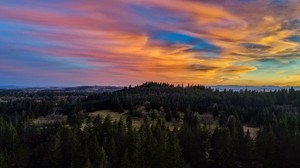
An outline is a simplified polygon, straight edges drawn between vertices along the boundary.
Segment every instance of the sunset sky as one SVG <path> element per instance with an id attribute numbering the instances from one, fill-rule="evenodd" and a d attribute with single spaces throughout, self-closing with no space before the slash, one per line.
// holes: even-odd
<path id="1" fill-rule="evenodd" d="M 298 0 L 80 0 L 0 0 L 0 85 L 47 86 L 104 85 L 124 85 L 135 84 L 150 81 L 191 84 L 216 85 L 263 85 L 296 86 L 300 85 L 300 4 Z"/>

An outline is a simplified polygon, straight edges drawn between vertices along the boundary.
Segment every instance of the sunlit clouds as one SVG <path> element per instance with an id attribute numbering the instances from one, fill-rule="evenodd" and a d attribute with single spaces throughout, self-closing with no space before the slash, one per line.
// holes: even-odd
<path id="1" fill-rule="evenodd" d="M 124 85 L 135 84 L 147 81 L 156 81 L 176 83 L 187 83 L 211 85 L 300 85 L 300 46 L 300 4 L 295 0 L 201 0 L 150 0 L 72 1 L 53 1 L 47 0 L 37 1 L 29 0 L 23 1 L 0 1 L 0 70 L 1 84 L 45 85 Z"/>

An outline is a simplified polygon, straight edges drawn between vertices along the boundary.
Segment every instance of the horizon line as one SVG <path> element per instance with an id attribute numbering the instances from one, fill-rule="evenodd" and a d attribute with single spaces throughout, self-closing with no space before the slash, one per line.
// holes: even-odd
<path id="1" fill-rule="evenodd" d="M 40 88 L 59 88 L 59 87 L 63 88 L 67 88 L 86 87 L 127 87 L 131 86 L 133 87 L 142 85 L 143 83 L 139 84 L 121 85 L 97 85 L 99 84 L 85 85 L 86 84 L 80 85 L 41 85 L 40 86 L 34 85 L 15 85 L 11 84 L 5 85 L 0 85 L 0 89 L 14 89 L 12 88 L 21 89 Z M 184 84 L 184 86 L 196 86 L 198 85 L 206 87 L 264 87 L 268 87 L 287 88 L 296 88 L 300 87 L 300 85 L 298 86 L 294 86 L 286 85 L 282 86 L 278 85 L 233 85 L 224 85 L 220 84 L 216 85 L 211 85 L 193 84 Z M 176 86 L 181 84 L 177 84 L 169 83 L 168 84 Z M 161 82 L 163 83 L 165 83 L 166 82 Z M 161 83 L 160 82 L 156 82 L 159 83 Z M 146 83 L 145 81 L 144 83 Z"/>

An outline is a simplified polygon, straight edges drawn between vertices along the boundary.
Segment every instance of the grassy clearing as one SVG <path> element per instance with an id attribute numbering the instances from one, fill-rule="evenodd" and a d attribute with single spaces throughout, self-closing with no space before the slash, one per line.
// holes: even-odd
<path id="1" fill-rule="evenodd" d="M 98 115 L 102 116 L 103 118 L 107 116 L 108 115 L 110 115 L 113 121 L 117 121 L 122 118 L 125 121 L 128 115 L 127 112 L 121 113 L 113 112 L 109 110 L 100 110 L 102 111 L 98 111 L 90 113 L 89 112 L 89 117 L 94 118 Z M 198 116 L 201 122 L 205 123 L 209 130 L 213 131 L 216 127 L 217 125 L 217 121 L 214 121 L 211 114 L 206 113 Z M 172 122 L 165 122 L 165 125 L 171 129 L 176 128 L 174 127 L 180 128 L 184 122 L 181 120 L 177 122 L 174 120 L 170 121 Z M 143 118 L 133 117 L 133 119 L 132 117 L 133 125 L 135 128 L 139 128 L 142 124 L 143 122 Z M 159 119 L 152 120 L 150 117 L 149 120 L 150 124 L 155 124 Z M 180 113 L 181 118 L 183 118 L 184 114 L 182 113 Z M 165 119 L 164 118 L 160 118 L 161 121 L 165 121 Z"/>
<path id="2" fill-rule="evenodd" d="M 65 115 L 49 115 L 45 117 L 39 117 L 35 119 L 33 119 L 33 123 L 37 125 L 48 124 L 57 122 L 61 122 L 63 123 L 67 122 L 67 116 Z"/>
<path id="3" fill-rule="evenodd" d="M 100 110 L 102 111 L 98 111 L 90 113 L 89 112 L 89 117 L 94 118 L 99 115 L 103 117 L 103 118 L 107 116 L 108 115 L 110 115 L 113 121 L 117 121 L 122 118 L 125 121 L 128 116 L 127 112 L 121 113 L 113 112 L 109 110 Z M 143 121 L 143 118 L 133 117 L 133 119 L 132 117 L 133 127 L 138 128 L 142 125 Z M 173 121 L 171 122 L 165 122 L 166 126 L 167 126 L 171 129 L 173 129 L 175 127 L 182 127 L 180 126 L 184 123 L 181 121 L 177 122 Z M 149 118 L 150 125 L 151 124 L 155 124 L 159 119 L 152 120 Z M 164 118 L 160 118 L 160 120 L 164 121 L 165 120 Z"/>
<path id="4" fill-rule="evenodd" d="M 259 128 L 253 127 L 243 126 L 244 132 L 246 133 L 249 129 L 250 135 L 253 139 L 254 138 L 256 137 L 257 133 L 259 130 Z"/>
<path id="5" fill-rule="evenodd" d="M 117 121 L 121 119 L 121 118 L 125 121 L 128 116 L 127 111 L 123 113 L 113 112 L 109 110 L 100 110 L 102 111 L 97 111 L 89 113 L 87 115 L 93 119 L 99 115 L 103 117 L 104 118 L 108 115 L 110 115 L 113 121 Z M 39 125 L 45 124 L 54 123 L 58 121 L 64 123 L 68 120 L 66 115 L 51 115 L 44 117 L 40 117 L 36 119 L 33 120 L 33 123 Z M 208 113 L 204 113 L 206 114 L 200 114 L 202 115 L 197 114 L 201 122 L 206 124 L 207 128 L 212 132 L 218 125 L 218 121 L 213 119 L 212 115 Z M 259 128 L 246 126 L 243 126 L 244 132 L 250 131 L 250 137 L 255 138 Z M 174 121 L 169 122 L 165 122 L 165 125 L 171 129 L 171 130 L 176 127 L 179 128 L 182 126 L 183 122 L 182 120 L 178 122 Z M 143 118 L 134 117 L 132 118 L 133 126 L 134 128 L 138 128 L 142 125 L 143 121 Z M 149 120 L 150 124 L 155 124 L 159 119 L 152 120 L 150 117 Z M 166 120 L 164 118 L 160 118 L 161 122 Z M 182 119 L 183 117 L 183 113 L 180 113 L 181 117 Z M 83 124 L 83 128 L 84 126 L 86 124 Z"/>
<path id="6" fill-rule="evenodd" d="M 109 110 L 100 110 L 102 111 L 97 111 L 89 113 L 88 112 L 88 116 L 92 118 L 92 119 L 98 116 L 99 115 L 104 118 L 105 117 L 108 115 L 110 115 L 113 121 L 116 121 L 122 118 L 125 119 L 126 119 L 128 115 L 127 115 L 126 111 L 125 113 L 121 113 L 113 112 Z"/>

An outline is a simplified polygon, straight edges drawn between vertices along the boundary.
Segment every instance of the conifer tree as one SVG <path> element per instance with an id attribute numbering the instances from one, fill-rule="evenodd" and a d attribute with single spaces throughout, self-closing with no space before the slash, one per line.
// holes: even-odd
<path id="1" fill-rule="evenodd" d="M 213 162 L 213 167 L 227 167 L 225 168 L 235 167 L 234 153 L 232 150 L 230 133 L 228 129 L 226 128 L 220 128 L 219 130 L 218 126 L 214 131 L 211 141 L 212 147 L 211 156 L 210 156 Z"/>
<path id="2" fill-rule="evenodd" d="M 79 143 L 77 137 L 71 129 L 63 128 L 62 132 L 61 130 L 62 147 L 63 165 L 63 167 L 67 167 L 69 165 L 73 162 L 77 162 L 75 163 L 78 164 L 78 161 L 77 161 L 79 158 L 78 150 L 80 150 L 79 145 Z"/>
<path id="3" fill-rule="evenodd" d="M 52 168 L 58 168 L 62 167 L 62 152 L 61 154 L 62 147 L 61 138 L 59 134 L 59 132 L 51 137 L 48 149 L 47 158 L 47 165 Z"/>
<path id="4" fill-rule="evenodd" d="M 94 168 L 91 163 L 89 159 L 87 159 L 86 164 L 85 162 L 84 168 Z"/>
<path id="5" fill-rule="evenodd" d="M 113 168 L 117 167 L 119 158 L 118 157 L 117 149 L 116 144 L 114 138 L 115 137 L 111 137 L 110 139 L 109 137 L 105 143 L 105 153 L 106 153 L 108 157 L 108 161 L 111 167 Z"/>
<path id="6" fill-rule="evenodd" d="M 127 148 L 123 155 L 122 160 L 121 158 L 120 168 L 131 168 L 131 164 L 130 163 L 128 153 L 129 155 L 128 150 Z"/>
<path id="7" fill-rule="evenodd" d="M 0 162 L 1 168 L 9 168 L 8 161 L 7 163 L 7 158 L 4 152 L 1 151 L 1 148 L 0 150 Z"/>
<path id="8" fill-rule="evenodd" d="M 254 143 L 250 135 L 250 133 L 249 129 L 248 129 L 246 134 L 243 139 L 240 148 L 240 156 L 239 158 L 243 167 L 255 167 L 254 162 Z"/>
<path id="9" fill-rule="evenodd" d="M 227 118 L 225 114 L 221 114 L 220 118 L 219 119 L 219 125 L 220 127 L 227 126 Z"/>
<path id="10" fill-rule="evenodd" d="M 273 130 L 271 126 L 268 125 L 258 132 L 256 140 L 257 157 L 259 163 L 264 167 L 275 167 L 275 162 L 273 161 L 277 158 L 275 158 L 276 150 L 276 138 L 273 132 Z"/>
<path id="11" fill-rule="evenodd" d="M 15 167 L 22 168 L 26 168 L 28 164 L 29 158 L 29 152 L 28 148 L 25 148 L 21 145 L 19 145 L 15 155 L 14 162 L 15 163 Z"/>
<path id="12" fill-rule="evenodd" d="M 165 166 L 163 167 L 170 168 L 182 168 L 185 166 L 185 162 L 182 156 L 181 149 L 178 139 L 175 133 L 173 131 L 171 134 L 170 132 L 167 142 L 166 153 L 166 157 Z"/>
<path id="13" fill-rule="evenodd" d="M 110 168 L 110 165 L 108 161 L 108 158 L 103 148 L 101 148 L 100 153 L 100 166 L 98 165 L 94 167 L 96 168 Z"/>

